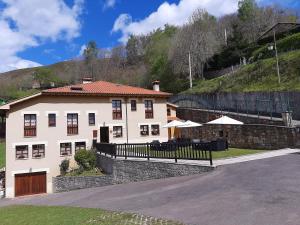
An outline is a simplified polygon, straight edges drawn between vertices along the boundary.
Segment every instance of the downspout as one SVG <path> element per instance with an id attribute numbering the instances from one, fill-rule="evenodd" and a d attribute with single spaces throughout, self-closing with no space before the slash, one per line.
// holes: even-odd
<path id="1" fill-rule="evenodd" d="M 127 145 L 128 143 L 128 109 L 127 104 L 128 98 L 125 98 L 125 102 L 126 112 L 126 135 Z"/>

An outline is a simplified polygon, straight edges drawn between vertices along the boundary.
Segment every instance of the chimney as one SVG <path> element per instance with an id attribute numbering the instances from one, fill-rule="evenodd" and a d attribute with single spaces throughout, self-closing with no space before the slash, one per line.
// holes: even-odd
<path id="1" fill-rule="evenodd" d="M 85 84 L 92 83 L 93 82 L 93 78 L 86 77 L 82 79 L 82 83 Z"/>
<path id="2" fill-rule="evenodd" d="M 153 86 L 153 90 L 159 92 L 160 90 L 160 81 L 156 80 L 152 82 Z"/>

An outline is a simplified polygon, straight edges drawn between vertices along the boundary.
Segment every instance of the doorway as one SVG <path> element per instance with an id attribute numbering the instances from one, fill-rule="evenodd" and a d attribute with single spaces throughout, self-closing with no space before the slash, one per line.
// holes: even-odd
<path id="1" fill-rule="evenodd" d="M 103 143 L 109 143 L 109 127 L 100 127 L 100 142 Z"/>

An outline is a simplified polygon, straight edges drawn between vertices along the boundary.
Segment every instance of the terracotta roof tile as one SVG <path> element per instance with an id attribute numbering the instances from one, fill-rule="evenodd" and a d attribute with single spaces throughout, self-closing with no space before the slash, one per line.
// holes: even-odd
<path id="1" fill-rule="evenodd" d="M 168 97 L 171 95 L 170 93 L 162 92 L 136 87 L 112 83 L 104 81 L 98 81 L 94 82 L 85 84 L 80 84 L 68 86 L 57 88 L 50 89 L 43 91 L 44 94 L 48 94 L 77 95 L 89 95 L 112 96 L 145 96 L 164 97 Z"/>

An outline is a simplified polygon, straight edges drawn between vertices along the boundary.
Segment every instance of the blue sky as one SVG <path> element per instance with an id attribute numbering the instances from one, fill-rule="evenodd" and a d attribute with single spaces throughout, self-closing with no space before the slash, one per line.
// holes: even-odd
<path id="1" fill-rule="evenodd" d="M 167 23 L 178 25 L 184 24 L 193 11 L 198 8 L 204 8 L 213 15 L 218 16 L 229 13 L 235 12 L 237 8 L 237 0 L 42 0 L 0 0 L 0 72 L 40 65 L 46 65 L 65 60 L 68 60 L 79 56 L 81 50 L 88 41 L 95 40 L 100 48 L 110 48 L 121 43 L 125 43 L 130 34 L 144 34 Z M 300 8 L 300 0 L 259 0 L 259 4 L 265 5 L 274 4 L 279 4 L 293 9 Z"/>

